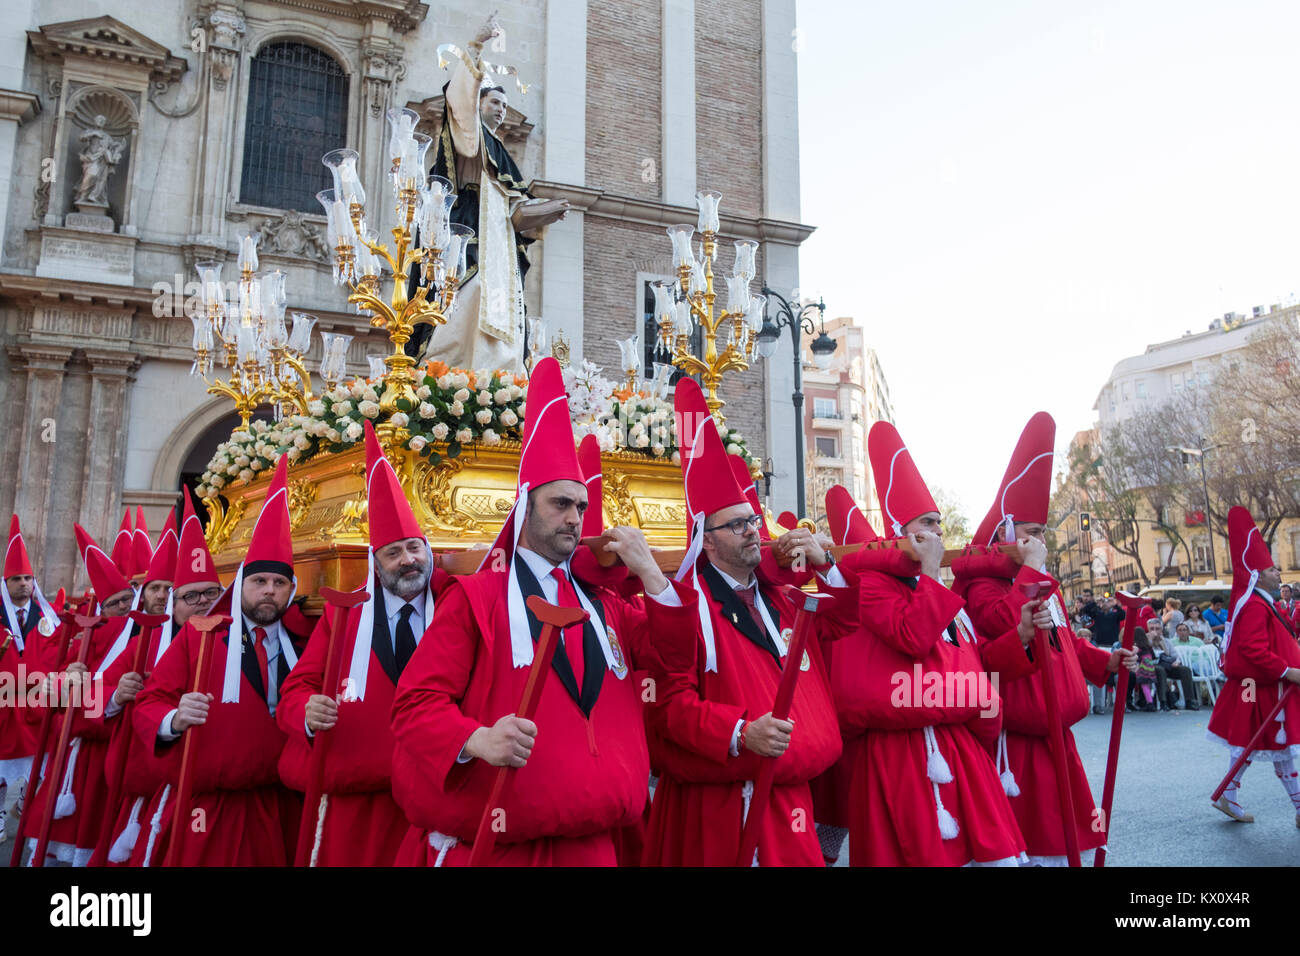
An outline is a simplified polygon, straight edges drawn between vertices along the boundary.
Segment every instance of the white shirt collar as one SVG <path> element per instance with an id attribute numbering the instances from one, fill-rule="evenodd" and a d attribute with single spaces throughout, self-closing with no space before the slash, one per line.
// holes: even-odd
<path id="1" fill-rule="evenodd" d="M 752 589 L 756 583 L 756 578 L 751 571 L 748 583 L 739 582 L 716 565 L 710 562 L 711 566 L 723 579 L 726 584 L 734 590 L 739 589 Z"/>
<path id="2" fill-rule="evenodd" d="M 539 554 L 523 547 L 517 547 L 516 552 L 524 561 L 539 582 L 546 578 L 551 576 L 552 571 L 557 567 L 564 568 L 566 576 L 571 578 L 571 574 L 567 560 L 561 564 L 554 564 Z"/>
<path id="3" fill-rule="evenodd" d="M 381 587 L 386 617 L 391 621 L 399 615 L 403 606 L 407 604 L 411 605 L 413 609 L 413 615 L 423 621 L 423 591 L 415 596 L 411 601 L 407 601 L 387 589 Z"/>

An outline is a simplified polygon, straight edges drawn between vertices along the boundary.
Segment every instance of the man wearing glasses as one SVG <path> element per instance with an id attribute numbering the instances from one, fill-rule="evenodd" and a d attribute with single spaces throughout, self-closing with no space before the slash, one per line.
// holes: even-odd
<path id="1" fill-rule="evenodd" d="M 687 670 L 656 675 L 657 693 L 646 712 L 653 765 L 661 772 L 652 807 L 643 862 L 648 865 L 735 866 L 755 780 L 766 759 L 778 760 L 769 809 L 761 821 L 754 862 L 763 865 L 825 865 L 814 827 L 810 781 L 835 763 L 843 745 L 817 638 L 833 639 L 857 629 L 856 575 L 836 570 L 825 539 L 818 540 L 804 528 L 787 532 L 772 545 L 780 563 L 792 561 L 801 569 L 809 565 L 823 573 L 823 589 L 838 599 L 814 617 L 814 637 L 798 660 L 787 658 L 796 608 L 760 565 L 762 553 L 757 515 L 736 480 L 698 386 L 689 379 L 677 385 L 676 408 L 688 512 L 695 538 L 681 579 L 692 580 L 699 597 L 701 636 L 692 631 L 656 637 L 663 661 L 695 661 Z M 778 685 L 787 667 L 800 668 L 789 719 L 777 719 L 771 713 Z"/>

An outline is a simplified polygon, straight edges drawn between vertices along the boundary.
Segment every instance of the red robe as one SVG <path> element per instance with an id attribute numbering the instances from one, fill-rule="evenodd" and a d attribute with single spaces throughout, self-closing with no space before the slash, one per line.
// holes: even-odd
<path id="1" fill-rule="evenodd" d="M 391 712 L 396 688 L 372 646 L 364 700 L 340 702 L 334 736 L 325 762 L 323 791 L 328 797 L 323 825 L 317 820 L 321 835 L 315 864 L 321 866 L 392 866 L 410 824 L 392 796 L 391 774 L 393 747 Z M 279 762 L 280 777 L 287 786 L 301 793 L 307 789 L 313 742 L 306 734 L 305 713 L 309 696 L 321 694 L 333 611 L 327 604 L 325 615 L 319 620 L 307 648 L 283 686 L 283 696 L 276 713 L 277 722 L 289 738 Z M 351 611 L 347 629 L 336 651 L 342 661 L 341 676 L 346 679 L 356 640 L 361 607 Z M 443 569 L 435 569 L 432 585 L 435 597 L 451 578 Z M 379 600 L 375 613 L 383 613 L 382 592 L 374 591 Z"/>
<path id="2" fill-rule="evenodd" d="M 948 629 L 963 606 L 960 597 L 923 574 L 918 580 L 863 567 L 860 573 L 861 628 L 836 646 L 832 684 L 844 734 L 860 736 L 850 791 L 850 861 L 852 865 L 900 866 L 960 865 L 1019 857 L 1025 844 L 987 748 L 996 740 L 1001 702 L 985 679 L 974 636 L 961 628 Z M 930 735 L 952 779 L 937 785 L 928 773 Z M 944 839 L 935 786 L 943 809 L 956 822 L 956 836 Z M 864 551 L 841 562 L 854 567 L 869 563 Z M 902 557 L 896 559 L 915 575 L 920 566 Z M 943 691 L 933 698 L 925 689 L 936 686 Z"/>
<path id="3" fill-rule="evenodd" d="M 12 700 L 0 695 L 0 786 L 12 785 L 28 777 L 36 745 L 38 726 L 24 718 L 25 701 L 30 682 L 26 680 L 27 672 L 35 669 L 33 662 L 39 658 L 44 638 L 34 628 L 20 649 L 20 641 L 16 636 L 0 656 L 0 694 L 12 694 Z M 0 644 L 4 644 L 4 638 L 0 636 Z"/>
<path id="4" fill-rule="evenodd" d="M 603 607 L 606 626 L 615 633 L 630 670 L 622 680 L 600 660 L 586 659 L 585 667 L 601 666 L 604 677 L 588 719 L 553 668 L 546 673 L 537 716 L 538 738 L 526 766 L 516 771 L 491 863 L 501 865 L 615 865 L 615 830 L 634 825 L 643 813 L 648 791 L 649 762 L 642 722 L 642 686 L 634 682 L 631 668 L 646 667 L 653 656 L 646 633 L 698 628 L 694 592 L 676 585 L 684 607 L 668 607 L 648 599 L 642 611 L 607 592 L 588 591 Z M 408 865 L 465 864 L 497 769 L 478 759 L 459 764 L 457 758 L 473 731 L 515 711 L 531 668 L 513 666 L 507 607 L 508 570 L 487 570 L 456 579 L 440 597 L 434 619 L 400 679 L 393 709 L 393 795 L 413 825 L 397 862 Z"/>
<path id="5" fill-rule="evenodd" d="M 1297 631 L 1300 622 L 1300 602 L 1293 599 L 1289 603 L 1278 599 L 1274 604 L 1279 614 L 1290 629 L 1294 635 Z"/>
<path id="6" fill-rule="evenodd" d="M 1245 747 L 1278 701 L 1282 689 L 1288 684 L 1281 678 L 1287 667 L 1300 667 L 1300 645 L 1272 604 L 1255 591 L 1237 616 L 1221 666 L 1227 680 L 1216 701 L 1207 729 L 1210 737 L 1235 749 Z M 1251 759 L 1271 761 L 1300 757 L 1300 690 L 1294 690 L 1280 714 L 1284 721 L 1276 721 L 1265 733 Z M 1276 731 L 1285 727 L 1285 743 L 1278 743 Z"/>
<path id="7" fill-rule="evenodd" d="M 277 764 L 286 739 L 264 701 L 245 675 L 241 675 L 239 703 L 221 702 L 226 660 L 225 628 L 211 632 L 212 650 L 209 672 L 200 683 L 201 692 L 213 694 L 206 723 L 200 726 L 192 749 L 194 769 L 190 827 L 178 866 L 229 866 L 286 865 L 292 861 L 302 801 L 280 783 Z M 153 754 L 161 759 L 173 799 L 179 773 L 184 735 L 171 743 L 157 738 L 160 723 L 192 687 L 201 634 L 188 624 L 173 639 L 137 698 L 132 718 L 137 735 L 153 742 Z M 171 829 L 172 810 L 164 813 L 152 864 L 162 865 Z M 278 668 L 287 666 L 282 652 Z"/>
<path id="8" fill-rule="evenodd" d="M 104 770 L 109 738 L 117 721 L 105 718 L 103 712 L 116 685 L 121 660 L 121 654 L 92 694 L 81 699 L 84 706 L 73 709 L 71 735 L 65 753 L 65 769 L 59 781 L 47 781 L 44 776 L 36 788 L 29 788 L 30 817 L 26 831 L 29 847 L 34 850 L 49 799 L 48 783 L 53 785 L 58 796 L 70 778 L 69 790 L 74 806 L 73 812 L 52 821 L 47 855 L 77 866 L 86 866 L 97 843 L 103 825 L 108 793 Z M 91 645 L 86 659 L 89 670 L 93 675 L 125 624 L 124 618 L 112 618 L 91 631 Z M 57 632 L 38 649 L 39 661 L 34 666 L 43 671 L 61 670 L 78 659 L 80 636 L 70 641 L 63 660 L 57 660 L 61 635 Z M 57 745 L 64 716 L 63 708 L 59 708 L 52 719 L 47 746 L 48 755 Z M 28 708 L 26 716 L 38 726 L 43 707 Z"/>
<path id="9" fill-rule="evenodd" d="M 130 859 L 111 859 L 124 853 L 133 854 L 138 844 L 147 839 L 150 818 L 147 814 L 148 803 L 166 783 L 163 763 L 153 755 L 153 741 L 140 738 L 128 714 L 115 716 L 105 764 L 105 779 L 110 788 L 117 786 L 117 768 L 125 750 L 126 760 L 122 774 L 120 796 L 116 804 L 105 808 L 105 824 L 89 866 L 127 866 Z M 122 676 L 130 671 L 140 637 L 136 634 L 105 678 L 106 695 L 111 696 Z M 150 662 L 156 658 L 161 629 L 152 627 L 145 655 L 144 676 L 148 676 L 152 669 Z M 134 703 L 126 705 L 134 710 Z"/>
<path id="10" fill-rule="evenodd" d="M 690 643 L 670 657 L 692 662 L 685 671 L 657 675 L 658 692 L 646 715 L 653 763 L 662 773 L 651 808 L 643 865 L 731 866 L 736 863 L 748 806 L 747 795 L 765 759 L 747 750 L 732 758 L 729 749 L 738 720 L 753 720 L 771 711 L 784 666 L 802 666 L 802 661 L 778 660 L 745 608 L 711 568 L 700 577 L 714 630 L 717 672 L 707 672 L 703 638 L 696 633 L 681 633 Z M 795 724 L 789 749 L 778 759 L 770 804 L 761 825 L 757 853 L 761 866 L 825 865 L 815 830 L 809 781 L 828 769 L 840 756 L 841 740 L 819 640 L 832 640 L 856 630 L 858 621 L 857 576 L 847 571 L 845 588 L 821 588 L 837 600 L 816 616 L 807 649 L 808 670 L 797 679 L 790 718 Z M 789 641 L 796 610 L 784 593 L 760 572 L 760 589 L 776 612 L 774 623 Z M 662 634 L 655 640 L 662 643 L 679 635 Z"/>
<path id="11" fill-rule="evenodd" d="M 1048 724 L 1041 663 L 1031 658 L 1036 645 L 1024 648 L 1016 631 L 1025 598 L 1013 581 L 1022 569 L 1005 554 L 963 556 L 954 563 L 954 591 L 965 598 L 967 607 L 981 639 L 980 652 L 987 670 L 999 678 L 1008 763 L 1020 793 L 1010 800 L 1031 858 L 1066 858 L 1066 850 L 1055 768 L 1048 740 Z M 1106 683 L 1110 653 L 1077 636 L 1067 624 L 1056 629 L 1061 649 L 1053 648 L 1051 656 L 1063 732 L 1069 785 L 1073 800 L 1078 847 L 1082 852 L 1105 845 L 1105 828 L 1099 816 L 1070 728 L 1089 713 L 1089 699 L 1085 679 L 1101 687 Z"/>

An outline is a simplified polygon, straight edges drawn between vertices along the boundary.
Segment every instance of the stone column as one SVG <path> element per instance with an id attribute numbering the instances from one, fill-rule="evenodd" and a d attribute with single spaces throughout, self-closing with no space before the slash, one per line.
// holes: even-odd
<path id="1" fill-rule="evenodd" d="M 586 71 L 575 67 L 587 61 L 588 0 L 552 0 L 547 5 L 545 32 L 545 71 L 543 85 L 545 104 L 543 131 L 545 147 L 542 178 L 550 183 L 581 187 L 585 182 L 586 116 Z M 542 251 L 540 309 L 552 332 L 562 329 L 575 358 L 583 354 L 583 327 L 584 214 L 576 207 L 561 221 L 548 225 Z"/>
<path id="2" fill-rule="evenodd" d="M 388 172 L 391 158 L 387 155 L 388 138 L 387 110 L 395 105 L 392 97 L 394 86 L 405 78 L 406 68 L 401 46 L 387 38 L 388 23 L 378 18 L 372 18 L 367 25 L 361 49 L 363 82 L 354 138 L 349 143 L 374 144 L 368 149 L 363 145 L 360 149 L 364 166 L 359 172 L 367 194 L 369 208 L 386 212 L 380 217 L 387 225 L 393 218 L 389 200 Z M 432 145 L 426 163 L 431 167 L 433 159 Z M 381 230 L 382 238 L 388 230 Z"/>
<path id="3" fill-rule="evenodd" d="M 694 207 L 696 186 L 696 105 L 695 0 L 663 0 L 662 15 L 662 183 L 661 199 L 666 203 Z"/>
<path id="4" fill-rule="evenodd" d="M 193 190 L 191 240 L 194 244 L 224 248 L 226 199 L 237 186 L 231 182 L 232 147 L 236 117 L 244 105 L 239 101 L 246 93 L 239 81 L 241 52 L 246 23 L 232 4 L 220 4 L 208 15 L 207 22 L 210 29 L 207 54 L 208 84 L 201 116 L 201 129 Z"/>
<path id="5" fill-rule="evenodd" d="M 25 392 L 15 445 L 9 447 L 14 453 L 4 478 L 13 480 L 11 512 L 18 514 L 26 542 L 37 572 L 43 575 L 52 555 L 51 538 L 70 533 L 70 528 L 60 528 L 52 516 L 55 511 L 53 476 L 60 451 L 59 440 L 77 425 L 62 413 L 63 385 L 72 349 L 42 344 L 26 344 L 11 346 L 10 357 L 15 373 L 26 367 Z"/>
<path id="6" fill-rule="evenodd" d="M 89 406 L 81 484 L 82 494 L 77 521 L 102 544 L 118 524 L 127 444 L 125 409 L 129 407 L 129 393 L 139 361 L 133 354 L 124 352 L 87 350 L 86 359 L 89 366 Z M 84 581 L 84 569 L 78 568 L 76 581 Z"/>

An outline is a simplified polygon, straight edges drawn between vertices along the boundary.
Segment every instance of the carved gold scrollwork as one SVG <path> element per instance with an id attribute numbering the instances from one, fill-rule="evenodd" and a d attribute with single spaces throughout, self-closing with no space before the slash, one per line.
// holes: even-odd
<path id="1" fill-rule="evenodd" d="M 424 504 L 428 518 L 426 530 L 475 532 L 483 531 L 481 525 L 466 515 L 457 512 L 452 503 L 452 478 L 464 468 L 465 462 L 461 459 L 445 459 L 436 466 L 423 459 L 416 465 L 414 480 L 415 498 Z"/>
<path id="2" fill-rule="evenodd" d="M 318 487 L 315 482 L 303 479 L 288 482 L 288 502 L 290 513 L 290 531 L 296 531 L 306 519 L 318 496 Z"/>
<path id="3" fill-rule="evenodd" d="M 318 531 L 316 537 L 327 542 L 349 537 L 365 539 L 368 531 L 366 523 L 368 502 L 364 489 L 358 497 L 347 501 L 342 506 L 342 515 L 335 523 Z"/>
<path id="4" fill-rule="evenodd" d="M 608 469 L 603 472 L 602 481 L 602 502 L 606 516 L 613 526 L 636 526 L 636 517 L 628 487 L 628 475 L 615 469 Z"/>
<path id="5" fill-rule="evenodd" d="M 244 499 L 238 499 L 228 510 L 224 509 L 219 498 L 214 497 L 201 499 L 210 516 L 206 539 L 209 550 L 214 556 L 222 551 L 245 512 L 248 502 Z"/>

